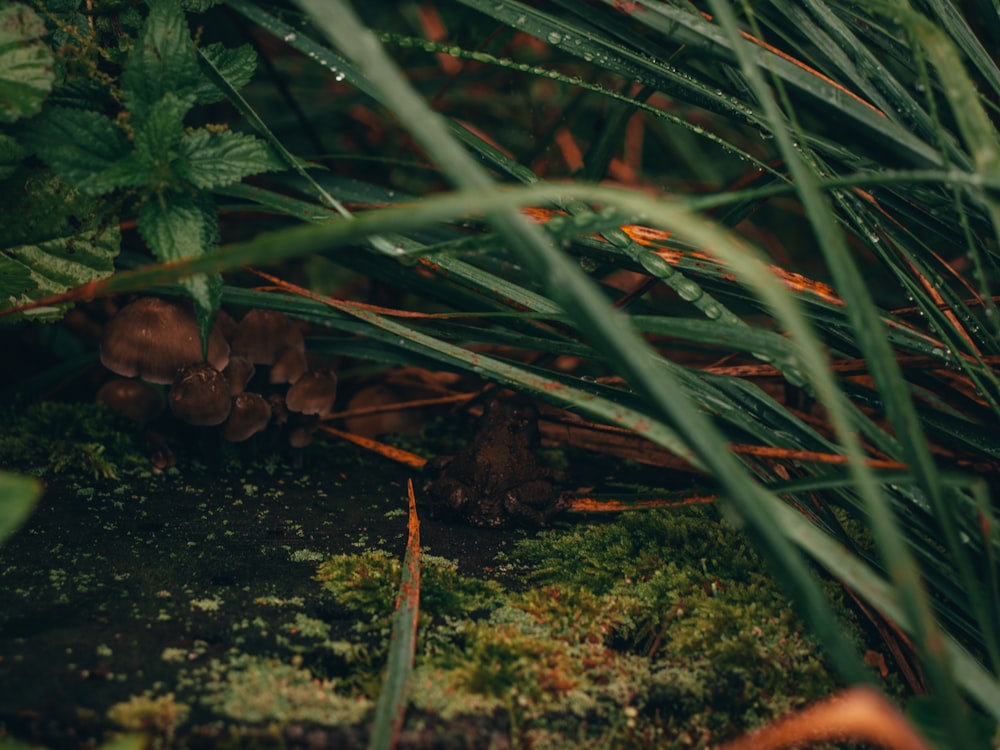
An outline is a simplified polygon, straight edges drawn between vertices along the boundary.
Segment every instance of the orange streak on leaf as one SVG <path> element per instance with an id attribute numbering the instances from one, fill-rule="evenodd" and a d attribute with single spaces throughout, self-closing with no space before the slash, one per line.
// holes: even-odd
<path id="1" fill-rule="evenodd" d="M 693 495 L 679 500 L 674 500 L 665 498 L 627 501 L 612 499 L 600 500 L 586 497 L 570 499 L 568 510 L 572 512 L 588 513 L 601 512 L 620 512 L 640 508 L 682 507 L 691 505 L 712 503 L 719 499 L 714 495 Z"/>
<path id="2" fill-rule="evenodd" d="M 776 47 L 754 36 L 748 32 L 740 30 L 740 34 L 743 38 L 755 44 L 812 75 L 825 83 L 838 90 L 879 115 L 885 117 L 882 111 L 870 103 L 824 74 Z M 709 21 L 713 20 L 712 16 L 705 12 L 701 14 Z"/>
<path id="3" fill-rule="evenodd" d="M 848 463 L 848 457 L 843 455 L 822 452 L 764 446 L 731 444 L 730 449 L 735 453 L 760 457 L 784 459 L 790 461 L 811 461 L 834 465 L 842 465 Z M 896 470 L 904 470 L 908 468 L 906 464 L 886 459 L 869 458 L 864 461 L 867 466 L 877 469 Z"/>

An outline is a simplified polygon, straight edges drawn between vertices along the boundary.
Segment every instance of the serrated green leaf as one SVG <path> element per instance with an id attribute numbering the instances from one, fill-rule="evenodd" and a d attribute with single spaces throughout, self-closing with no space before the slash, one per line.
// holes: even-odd
<path id="1" fill-rule="evenodd" d="M 42 104 L 52 89 L 55 76 L 53 54 L 47 45 L 39 40 L 47 32 L 41 18 L 31 9 L 19 3 L 14 3 L 0 10 L 0 122 L 10 123 L 22 118 L 34 116 L 41 110 Z"/>
<path id="2" fill-rule="evenodd" d="M 22 299 L 37 288 L 30 271 L 25 265 L 0 253 L 0 307 L 5 307 Z"/>
<path id="3" fill-rule="evenodd" d="M 234 89 L 238 90 L 249 83 L 256 69 L 257 55 L 249 44 L 234 48 L 228 48 L 221 44 L 215 43 L 201 49 L 202 56 L 207 59 Z M 194 93 L 198 103 L 212 103 L 226 98 L 226 93 L 222 91 L 210 80 L 206 77 L 197 88 Z"/>
<path id="4" fill-rule="evenodd" d="M 118 251 L 120 240 L 117 227 L 109 228 L 104 232 L 90 232 L 83 235 L 58 237 L 43 243 L 6 248 L 0 255 L 4 260 L 0 273 L 6 277 L 3 282 L 5 297 L 0 303 L 0 307 L 7 308 L 60 293 L 93 280 L 110 276 L 113 271 L 113 260 Z M 66 306 L 36 308 L 24 314 L 8 315 L 3 318 L 4 323 L 12 323 L 25 318 L 44 321 L 60 320 Z M 27 286 L 23 284 L 25 273 L 31 281 Z M 8 296 L 8 286 L 12 290 Z"/>
<path id="5" fill-rule="evenodd" d="M 149 13 L 135 48 L 129 56 L 121 79 L 126 106 L 135 115 L 142 116 L 169 91 L 181 98 L 188 96 L 199 86 L 201 79 L 195 48 L 185 16 L 177 0 L 151 0 Z"/>
<path id="6" fill-rule="evenodd" d="M 185 195 L 172 193 L 164 195 L 161 199 L 151 199 L 141 209 L 138 216 L 138 228 L 145 242 L 156 257 L 163 261 L 172 261 L 199 256 L 209 248 L 209 237 L 205 213 L 195 200 Z"/>
<path id="7" fill-rule="evenodd" d="M 63 107 L 47 107 L 45 111 L 21 131 L 20 138 L 66 182 L 83 191 L 95 195 L 105 193 L 123 185 L 132 185 L 128 174 L 116 170 L 116 163 L 130 153 L 131 146 L 127 137 L 114 122 L 97 112 Z"/>
<path id="8" fill-rule="evenodd" d="M 146 184 L 154 188 L 158 193 L 169 187 L 172 181 L 172 167 L 178 156 L 177 146 L 183 134 L 183 120 L 192 105 L 192 98 L 181 99 L 168 92 L 164 97 L 151 106 L 146 116 L 136 124 L 134 141 L 136 158 L 147 172 Z"/>
<path id="9" fill-rule="evenodd" d="M 212 206 L 183 194 L 167 194 L 160 200 L 154 199 L 145 204 L 140 211 L 138 219 L 139 230 L 150 249 L 161 260 L 170 261 L 202 255 L 218 244 L 218 230 Z M 220 274 L 205 274 L 185 278 L 180 281 L 193 300 L 204 342 L 221 300 L 222 280 Z"/>
<path id="10" fill-rule="evenodd" d="M 184 135 L 179 148 L 181 159 L 180 174 L 197 188 L 209 189 L 237 183 L 248 175 L 284 168 L 284 164 L 276 157 L 263 141 L 249 135 L 230 132 L 214 133 L 200 128 Z"/>
<path id="11" fill-rule="evenodd" d="M 37 479 L 8 472 L 0 472 L 0 545 L 26 520 L 42 493 L 42 485 Z"/>
<path id="12" fill-rule="evenodd" d="M 114 269 L 113 262 L 119 250 L 120 239 L 117 216 L 108 212 L 103 202 L 72 190 L 49 174 L 24 170 L 0 187 L 0 215 L 17 216 L 19 221 L 0 223 L 0 307 L 8 307 L 63 292 L 72 287 L 111 275 Z M 64 307 L 32 310 L 29 317 L 36 320 L 51 320 L 60 318 Z M 19 319 L 26 316 L 8 316 L 5 320 Z"/>

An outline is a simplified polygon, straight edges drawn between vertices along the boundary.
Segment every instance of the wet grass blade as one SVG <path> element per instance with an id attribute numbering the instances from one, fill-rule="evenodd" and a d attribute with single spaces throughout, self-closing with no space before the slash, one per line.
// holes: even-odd
<path id="1" fill-rule="evenodd" d="M 420 528 L 412 482 L 408 482 L 408 539 L 402 567 L 402 576 L 396 602 L 386 674 L 376 707 L 372 730 L 368 746 L 370 750 L 391 750 L 396 744 L 404 720 L 407 703 L 407 688 L 413 667 L 416 645 L 420 592 Z"/>
<path id="2" fill-rule="evenodd" d="M 787 121 L 763 75 L 773 69 L 755 56 L 741 36 L 733 10 L 725 0 L 710 0 L 710 5 L 739 60 L 745 76 L 775 127 L 776 139 L 794 177 L 818 242 L 841 292 L 851 303 L 848 310 L 853 328 L 884 399 L 890 420 L 895 424 L 907 461 L 917 473 L 920 486 L 944 527 L 947 537 L 954 537 L 954 521 L 947 508 L 939 477 L 906 385 L 863 280 L 836 226 L 831 207 L 817 188 L 812 170 L 795 145 L 795 131 L 786 125 Z M 882 490 L 860 460 L 861 455 L 848 430 L 845 416 L 838 406 L 840 398 L 829 399 L 830 414 L 850 456 L 860 492 L 865 499 L 882 556 L 900 596 L 917 641 L 941 710 L 941 719 L 956 747 L 972 747 L 962 705 L 949 665 L 940 648 L 941 634 L 917 568 Z M 966 550 L 954 550 L 964 559 Z"/>

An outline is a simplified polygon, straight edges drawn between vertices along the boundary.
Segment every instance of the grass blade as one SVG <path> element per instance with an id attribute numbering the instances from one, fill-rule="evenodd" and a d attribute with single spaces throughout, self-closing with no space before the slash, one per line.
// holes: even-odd
<path id="1" fill-rule="evenodd" d="M 414 661 L 419 611 L 420 587 L 420 528 L 412 482 L 408 480 L 408 539 L 402 567 L 402 576 L 393 621 L 386 676 L 377 704 L 369 744 L 369 750 L 390 750 L 396 745 L 405 715 L 407 700 L 406 692 Z"/>

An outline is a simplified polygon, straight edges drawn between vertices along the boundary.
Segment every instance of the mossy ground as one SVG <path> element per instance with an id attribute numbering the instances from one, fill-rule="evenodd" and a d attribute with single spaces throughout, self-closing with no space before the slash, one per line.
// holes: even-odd
<path id="1" fill-rule="evenodd" d="M 179 468 L 158 475 L 141 470 L 142 446 L 114 432 L 114 450 L 98 451 L 113 472 L 94 471 L 92 463 L 32 459 L 49 486 L 37 511 L 0 554 L 0 736 L 69 748 L 107 740 L 114 731 L 145 732 L 161 746 L 294 745 L 320 741 L 349 746 L 364 744 L 385 660 L 391 611 L 405 539 L 405 483 L 411 472 L 332 441 L 310 447 L 301 470 L 274 456 L 198 466 L 188 455 Z M 545 532 L 470 529 L 425 519 L 420 641 L 404 741 L 419 745 L 432 735 L 469 747 L 699 747 L 729 737 L 834 690 L 836 678 L 741 535 L 709 509 L 633 513 L 597 522 L 572 518 Z M 99 412 L 62 412 L 79 430 L 59 451 L 102 444 L 86 431 L 105 422 Z M 52 406 L 44 426 L 66 437 Z"/>

